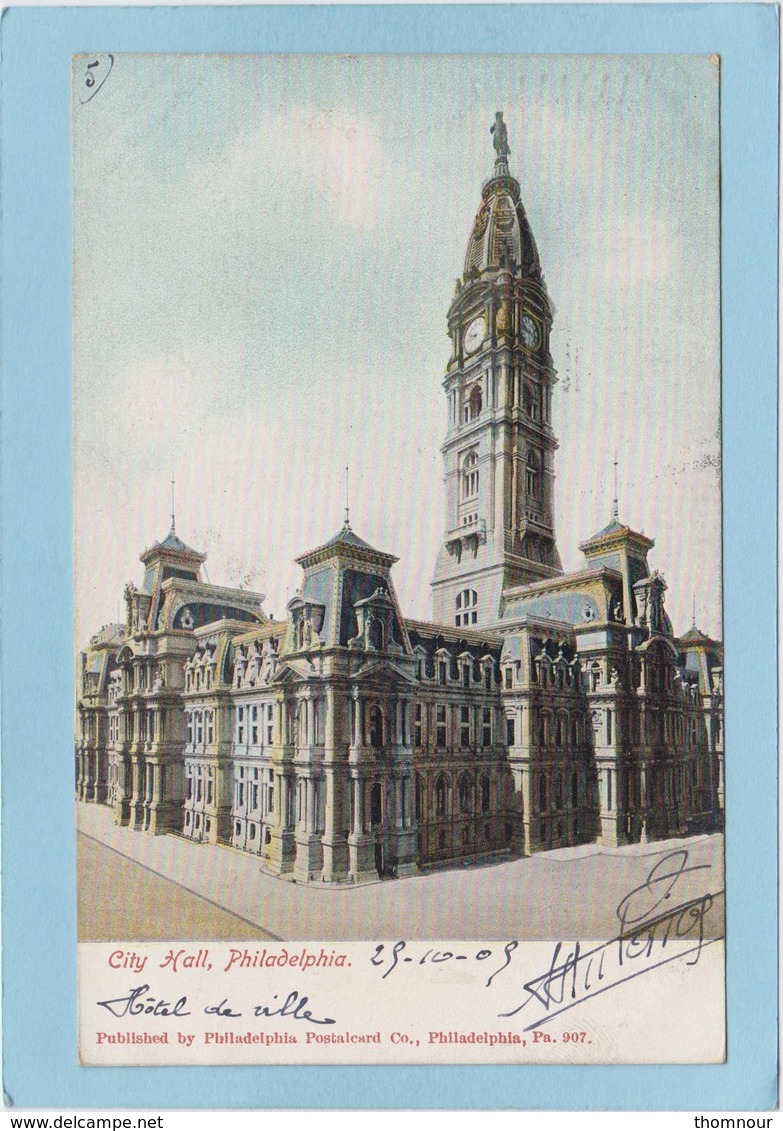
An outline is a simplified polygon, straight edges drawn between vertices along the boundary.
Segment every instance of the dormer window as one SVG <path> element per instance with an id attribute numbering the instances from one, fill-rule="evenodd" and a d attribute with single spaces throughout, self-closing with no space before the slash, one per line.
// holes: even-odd
<path id="1" fill-rule="evenodd" d="M 369 621 L 368 632 L 370 646 L 377 650 L 383 650 L 383 624 L 378 618 L 374 617 Z"/>

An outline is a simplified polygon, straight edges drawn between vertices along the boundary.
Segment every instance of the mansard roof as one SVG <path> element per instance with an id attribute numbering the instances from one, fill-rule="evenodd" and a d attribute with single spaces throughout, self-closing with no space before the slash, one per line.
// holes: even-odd
<path id="1" fill-rule="evenodd" d="M 374 547 L 358 536 L 346 521 L 343 526 L 325 545 L 333 545 L 339 543 L 374 551 Z"/>
<path id="2" fill-rule="evenodd" d="M 697 646 L 708 647 L 721 647 L 721 642 L 710 637 L 697 628 L 695 623 L 687 632 L 677 639 L 676 644 L 681 647 L 692 647 Z"/>
<path id="3" fill-rule="evenodd" d="M 641 532 L 635 531 L 626 524 L 621 523 L 615 514 L 610 523 L 588 539 L 579 544 L 579 550 L 587 555 L 593 552 L 602 550 L 626 542 L 638 551 L 645 553 L 655 546 L 654 540 L 649 538 Z"/>
<path id="4" fill-rule="evenodd" d="M 424 637 L 432 637 L 439 636 L 449 641 L 454 642 L 464 641 L 473 644 L 485 644 L 489 647 L 499 647 L 503 641 L 503 637 L 499 632 L 483 629 L 462 627 L 408 618 L 404 618 L 404 623 L 409 633 L 413 632 Z"/>
<path id="5" fill-rule="evenodd" d="M 244 644 L 271 639 L 284 635 L 287 630 L 287 621 L 270 621 L 249 631 L 243 632 L 234 636 L 233 641 L 236 644 Z"/>
<path id="6" fill-rule="evenodd" d="M 177 535 L 173 526 L 164 540 L 155 542 L 141 554 L 140 560 L 146 564 L 148 560 L 163 552 L 178 555 L 193 561 L 202 562 L 206 560 L 206 555 L 186 545 Z"/>
<path id="7" fill-rule="evenodd" d="M 615 581 L 622 576 L 619 571 L 607 566 L 599 565 L 568 573 L 559 574 L 550 578 L 546 578 L 503 589 L 503 596 L 506 601 L 554 592 L 573 590 L 579 590 L 584 584 L 596 581 Z"/>
<path id="8" fill-rule="evenodd" d="M 381 564 L 388 568 L 398 561 L 397 557 L 376 549 L 356 534 L 351 527 L 347 517 L 342 528 L 330 539 L 325 543 L 307 552 L 295 560 L 305 568 L 346 551 L 356 557 L 366 559 L 369 564 Z"/>
<path id="9" fill-rule="evenodd" d="M 592 536 L 592 540 L 599 539 L 611 534 L 620 533 L 628 529 L 616 519 L 614 517 L 611 522 L 596 534 Z"/>

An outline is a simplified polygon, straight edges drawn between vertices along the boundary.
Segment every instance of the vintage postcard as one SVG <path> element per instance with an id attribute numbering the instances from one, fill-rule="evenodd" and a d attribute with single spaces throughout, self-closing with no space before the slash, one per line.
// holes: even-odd
<path id="1" fill-rule="evenodd" d="M 171 55 L 105 53 L 73 56 L 73 341 L 79 1059 L 83 1065 L 717 1063 L 725 1058 L 724 787 L 721 522 L 719 60 L 711 55 L 587 56 Z"/>

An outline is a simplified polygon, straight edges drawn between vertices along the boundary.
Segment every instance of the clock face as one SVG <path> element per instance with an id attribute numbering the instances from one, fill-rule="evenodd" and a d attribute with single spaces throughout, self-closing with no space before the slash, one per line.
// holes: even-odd
<path id="1" fill-rule="evenodd" d="M 465 333 L 463 342 L 465 351 L 470 354 L 475 351 L 483 341 L 486 333 L 486 324 L 483 316 L 479 316 L 470 323 Z"/>
<path id="2" fill-rule="evenodd" d="M 539 342 L 539 333 L 538 328 L 534 320 L 526 314 L 521 320 L 520 328 L 522 341 L 524 345 L 531 348 L 537 346 Z"/>

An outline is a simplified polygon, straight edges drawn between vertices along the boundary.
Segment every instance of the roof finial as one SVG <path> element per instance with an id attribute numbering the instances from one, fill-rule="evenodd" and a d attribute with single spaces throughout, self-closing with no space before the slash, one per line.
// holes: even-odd
<path id="1" fill-rule="evenodd" d="M 614 468 L 614 488 L 613 511 L 612 517 L 614 521 L 619 521 L 618 488 L 618 466 L 617 451 L 615 451 Z"/>
<path id="2" fill-rule="evenodd" d="M 349 513 L 349 465 L 345 464 L 345 498 L 346 502 L 345 509 L 344 528 L 350 528 Z"/>
<path id="3" fill-rule="evenodd" d="M 175 509 L 174 496 L 175 480 L 172 475 L 171 484 L 171 532 L 175 533 Z"/>
<path id="4" fill-rule="evenodd" d="M 694 592 L 693 597 L 692 625 L 692 629 L 696 629 L 696 596 Z"/>

